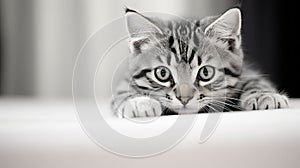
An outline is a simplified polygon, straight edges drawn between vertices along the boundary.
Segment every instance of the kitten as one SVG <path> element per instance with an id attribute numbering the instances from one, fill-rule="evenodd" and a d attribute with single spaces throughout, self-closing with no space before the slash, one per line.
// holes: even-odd
<path id="1" fill-rule="evenodd" d="M 288 98 L 284 94 L 280 94 L 272 85 L 268 80 L 264 78 L 258 73 L 243 65 L 243 50 L 241 44 L 241 11 L 237 8 L 233 8 L 228 10 L 220 16 L 215 16 L 207 17 L 201 20 L 185 21 L 163 21 L 159 19 L 148 18 L 137 12 L 126 8 L 126 19 L 127 27 L 130 37 L 130 45 L 129 72 L 116 90 L 112 103 L 112 109 L 119 117 L 137 117 L 158 116 L 166 114 L 182 114 L 221 111 L 250 110 L 258 110 L 284 108 L 288 107 Z"/>

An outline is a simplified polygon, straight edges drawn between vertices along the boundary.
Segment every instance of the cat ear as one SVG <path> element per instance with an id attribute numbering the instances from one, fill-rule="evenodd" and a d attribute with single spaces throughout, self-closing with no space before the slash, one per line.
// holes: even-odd
<path id="1" fill-rule="evenodd" d="M 241 31 L 241 13 L 240 9 L 236 8 L 232 8 L 234 9 L 230 9 L 227 11 L 212 23 L 208 26 L 206 28 L 204 32 L 208 35 L 213 32 L 216 35 L 218 35 L 225 38 L 228 37 L 232 36 L 236 36 L 240 35 Z"/>
<path id="2" fill-rule="evenodd" d="M 204 32 L 207 36 L 223 40 L 227 45 L 229 50 L 240 47 L 241 43 L 240 34 L 241 36 L 241 26 L 242 22 L 241 13 L 240 9 L 236 8 L 232 8 L 227 11 L 213 22 L 209 25 L 206 27 Z"/>
<path id="3" fill-rule="evenodd" d="M 127 29 L 130 36 L 138 36 L 145 33 L 162 33 L 162 31 L 153 23 L 147 18 L 144 16 L 133 10 L 127 8 L 126 11 L 125 20 L 126 18 Z"/>
<path id="4" fill-rule="evenodd" d="M 130 48 L 132 52 L 140 52 L 145 49 L 149 48 L 154 41 L 154 35 L 158 34 L 162 34 L 162 32 L 160 28 L 159 28 L 152 22 L 149 19 L 135 11 L 127 8 L 125 12 L 126 12 L 125 18 L 126 20 L 127 29 L 130 37 Z"/>

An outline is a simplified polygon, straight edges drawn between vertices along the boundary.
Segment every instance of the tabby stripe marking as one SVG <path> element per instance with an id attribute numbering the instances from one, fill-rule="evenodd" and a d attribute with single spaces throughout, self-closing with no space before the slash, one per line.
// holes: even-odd
<path id="1" fill-rule="evenodd" d="M 240 76 L 240 74 L 237 74 L 233 72 L 229 69 L 227 68 L 222 69 L 224 70 L 219 70 L 222 71 L 226 74 L 224 75 L 229 75 L 233 77 L 237 77 L 236 78 Z"/>
<path id="2" fill-rule="evenodd" d="M 147 81 L 150 83 L 152 88 L 155 89 L 162 89 L 160 88 L 165 87 L 158 84 L 154 81 L 148 77 L 146 77 Z"/>
<path id="3" fill-rule="evenodd" d="M 174 57 L 175 57 L 177 64 L 179 62 L 179 58 L 177 57 L 177 53 L 175 48 L 171 48 L 171 52 L 174 53 Z"/>
<path id="4" fill-rule="evenodd" d="M 188 58 L 187 54 L 188 46 L 189 45 L 183 44 L 183 48 L 184 50 L 183 54 L 184 54 L 186 55 L 182 55 L 182 59 L 187 63 L 188 61 L 187 57 Z"/>
<path id="5" fill-rule="evenodd" d="M 171 57 L 170 53 L 167 57 L 167 63 L 170 67 L 171 63 Z"/>
<path id="6" fill-rule="evenodd" d="M 188 61 L 190 64 L 193 60 L 195 55 L 195 48 L 193 48 L 191 52 L 191 53 L 190 57 Z"/>
<path id="7" fill-rule="evenodd" d="M 147 75 L 146 74 L 152 71 L 151 69 L 143 69 L 141 72 L 134 76 L 133 77 L 133 78 L 138 79 L 143 77 Z"/>
<path id="8" fill-rule="evenodd" d="M 198 61 L 198 65 L 199 67 L 202 63 L 202 58 L 201 60 L 200 56 L 197 57 Z"/>
<path id="9" fill-rule="evenodd" d="M 173 48 L 172 47 L 174 43 L 174 38 L 175 37 L 171 36 L 169 38 L 169 48 Z"/>

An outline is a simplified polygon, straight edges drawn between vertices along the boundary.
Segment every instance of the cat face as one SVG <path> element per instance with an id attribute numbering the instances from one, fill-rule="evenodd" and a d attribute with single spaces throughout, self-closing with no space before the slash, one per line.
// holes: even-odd
<path id="1" fill-rule="evenodd" d="M 221 104 L 219 101 L 224 101 L 228 94 L 237 82 L 242 70 L 243 55 L 241 47 L 240 29 L 241 27 L 241 17 L 239 9 L 232 9 L 225 12 L 221 17 L 211 17 L 205 18 L 200 21 L 172 20 L 174 21 L 156 21 L 146 17 L 134 11 L 130 10 L 126 13 L 126 18 L 128 30 L 130 37 L 130 48 L 131 54 L 129 62 L 130 64 L 130 73 L 132 77 L 131 86 L 138 90 L 142 94 L 148 95 L 160 101 L 163 106 L 172 111 L 178 113 L 197 113 L 213 103 L 216 109 L 216 105 Z"/>

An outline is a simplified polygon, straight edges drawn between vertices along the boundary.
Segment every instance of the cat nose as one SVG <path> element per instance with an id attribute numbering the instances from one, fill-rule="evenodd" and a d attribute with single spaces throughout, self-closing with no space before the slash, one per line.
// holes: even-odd
<path id="1" fill-rule="evenodd" d="M 192 96 L 186 97 L 180 97 L 182 96 L 176 98 L 179 100 L 180 100 L 181 103 L 185 106 L 192 98 Z"/>
<path id="2" fill-rule="evenodd" d="M 193 89 L 192 87 L 187 84 L 180 84 L 182 85 L 178 85 L 180 86 L 176 88 L 176 91 L 175 89 L 177 99 L 180 100 L 183 105 L 185 105 L 192 99 L 194 90 Z"/>

